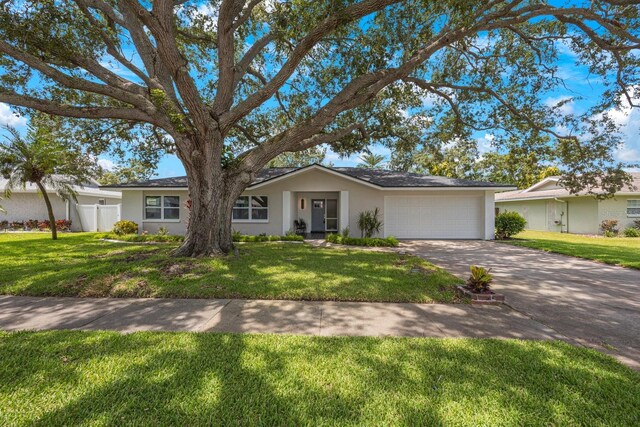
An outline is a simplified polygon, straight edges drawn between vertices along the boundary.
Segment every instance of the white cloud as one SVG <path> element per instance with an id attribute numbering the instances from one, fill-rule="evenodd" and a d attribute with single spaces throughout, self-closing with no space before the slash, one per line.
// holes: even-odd
<path id="1" fill-rule="evenodd" d="M 104 158 L 100 158 L 97 160 L 97 164 L 104 169 L 108 171 L 112 171 L 116 168 L 116 164 L 112 160 Z"/>
<path id="2" fill-rule="evenodd" d="M 18 115 L 11 110 L 10 106 L 4 103 L 0 103 L 0 125 L 16 127 L 22 126 L 26 124 L 26 119 L 23 117 Z"/>
<path id="3" fill-rule="evenodd" d="M 492 134 L 487 133 L 484 136 L 477 139 L 477 147 L 480 157 L 487 152 L 495 150 L 493 143 L 496 137 Z"/>

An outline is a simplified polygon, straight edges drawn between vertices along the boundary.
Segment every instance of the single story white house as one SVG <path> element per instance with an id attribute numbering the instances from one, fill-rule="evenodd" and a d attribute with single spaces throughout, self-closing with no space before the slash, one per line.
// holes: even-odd
<path id="1" fill-rule="evenodd" d="M 496 193 L 496 206 L 499 211 L 515 211 L 521 214 L 527 221 L 527 229 L 536 230 L 575 233 L 580 234 L 597 234 L 602 231 L 598 228 L 603 220 L 617 220 L 621 230 L 632 225 L 635 220 L 640 219 L 640 173 L 632 173 L 633 184 L 616 193 L 615 197 L 603 200 L 597 200 L 593 195 L 583 194 L 571 195 L 569 191 L 559 185 L 560 177 L 549 177 L 524 190 Z"/>
<path id="2" fill-rule="evenodd" d="M 90 182 L 81 187 L 74 185 L 74 190 L 77 194 L 77 201 L 63 199 L 56 194 L 54 190 L 48 189 L 48 194 L 53 208 L 55 219 L 71 220 L 71 230 L 76 231 L 94 231 L 84 224 L 81 215 L 82 206 L 120 205 L 122 194 L 118 191 L 107 191 L 100 189 L 98 182 Z M 29 220 L 48 220 L 48 214 L 45 202 L 35 184 L 29 184 L 24 188 L 15 188 L 9 198 L 4 197 L 0 204 L 6 212 L 0 212 L 0 221 L 17 222 L 23 222 Z M 7 180 L 0 178 L 0 193 L 5 191 Z"/>
<path id="3" fill-rule="evenodd" d="M 394 236 L 398 238 L 433 239 L 494 239 L 494 192 L 515 188 L 500 184 L 390 171 L 343 167 L 327 167 L 314 164 L 297 168 L 267 168 L 258 173 L 255 180 L 236 202 L 232 219 L 233 229 L 245 234 L 260 234 L 279 235 L 293 229 L 295 220 L 303 219 L 312 233 L 338 232 L 348 227 L 352 236 L 360 236 L 357 223 L 360 212 L 379 208 L 383 225 L 382 236 Z M 122 218 L 139 223 L 141 230 L 154 233 L 163 225 L 172 234 L 185 234 L 189 212 L 185 205 L 188 195 L 186 176 L 135 182 L 101 188 L 122 191 Z"/>

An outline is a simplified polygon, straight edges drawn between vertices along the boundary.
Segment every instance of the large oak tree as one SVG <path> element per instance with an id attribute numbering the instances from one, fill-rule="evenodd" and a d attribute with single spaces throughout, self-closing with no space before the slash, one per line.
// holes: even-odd
<path id="1" fill-rule="evenodd" d="M 296 152 L 327 143 L 340 153 L 358 151 L 374 140 L 401 148 L 414 142 L 416 132 L 429 128 L 429 137 L 442 141 L 467 137 L 473 129 L 491 129 L 506 134 L 545 134 L 566 165 L 565 183 L 573 189 L 589 187 L 603 181 L 609 190 L 621 186 L 620 166 L 612 162 L 615 129 L 605 112 L 623 102 L 633 104 L 638 80 L 638 2 L 631 0 L 548 2 L 544 1 L 394 0 L 224 0 L 200 1 L 174 0 L 11 0 L 0 3 L 0 102 L 71 118 L 75 127 L 110 140 L 127 138 L 134 151 L 156 150 L 170 143 L 186 169 L 192 206 L 186 238 L 177 255 L 200 256 L 228 252 L 232 246 L 230 217 L 233 203 L 260 169 L 283 152 Z M 605 87 L 598 105 L 580 118 L 543 103 L 543 95 L 562 89 L 557 67 L 559 49 L 569 49 Z"/>

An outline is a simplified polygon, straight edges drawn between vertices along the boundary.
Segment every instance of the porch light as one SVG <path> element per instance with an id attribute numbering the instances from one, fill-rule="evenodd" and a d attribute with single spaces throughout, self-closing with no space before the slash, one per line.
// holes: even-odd
<path id="1" fill-rule="evenodd" d="M 303 210 L 305 209 L 305 199 L 303 198 L 301 198 L 300 203 L 300 209 Z"/>

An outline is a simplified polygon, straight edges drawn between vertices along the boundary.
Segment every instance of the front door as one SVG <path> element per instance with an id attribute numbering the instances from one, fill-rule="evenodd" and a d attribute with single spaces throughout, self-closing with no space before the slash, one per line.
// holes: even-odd
<path id="1" fill-rule="evenodd" d="M 311 232 L 325 232 L 325 199 L 312 199 L 312 211 Z"/>

